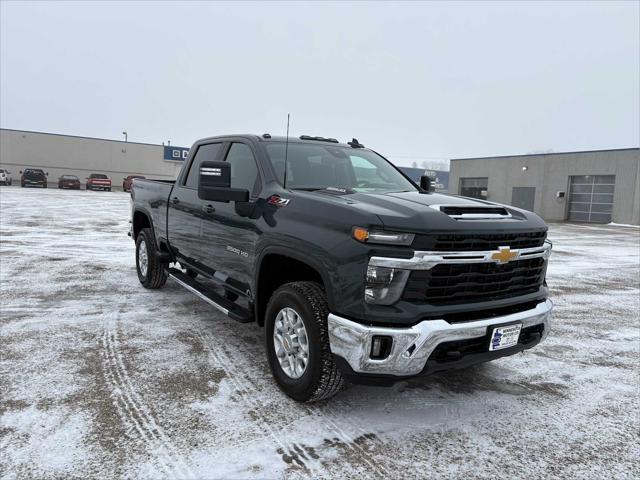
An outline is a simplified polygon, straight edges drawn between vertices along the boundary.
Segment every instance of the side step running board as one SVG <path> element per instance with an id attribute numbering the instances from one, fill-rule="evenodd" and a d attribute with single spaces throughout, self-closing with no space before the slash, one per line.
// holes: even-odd
<path id="1" fill-rule="evenodd" d="M 225 298 L 214 290 L 203 285 L 198 282 L 179 270 L 174 268 L 168 268 L 168 275 L 179 284 L 213 306 L 218 310 L 232 319 L 241 323 L 247 323 L 253 321 L 252 313 L 248 310 Z"/>

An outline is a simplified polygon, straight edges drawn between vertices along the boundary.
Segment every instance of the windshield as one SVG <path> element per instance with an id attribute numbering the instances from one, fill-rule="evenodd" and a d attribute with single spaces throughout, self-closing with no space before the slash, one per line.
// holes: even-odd
<path id="1" fill-rule="evenodd" d="M 108 177 L 104 174 L 92 174 L 91 173 L 90 178 L 101 179 L 107 179 Z"/>
<path id="2" fill-rule="evenodd" d="M 308 144 L 288 143 L 286 187 L 294 189 L 315 190 L 328 188 L 345 190 L 349 192 L 372 192 L 379 193 L 405 191 L 415 191 L 416 187 L 387 161 L 372 151 L 339 146 Z M 285 143 L 271 143 L 266 146 L 267 154 L 274 168 L 279 182 L 283 185 L 285 158 Z"/>

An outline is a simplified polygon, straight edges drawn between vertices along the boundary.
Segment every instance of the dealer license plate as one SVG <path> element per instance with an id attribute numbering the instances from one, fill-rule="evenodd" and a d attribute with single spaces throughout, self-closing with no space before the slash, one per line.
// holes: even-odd
<path id="1" fill-rule="evenodd" d="M 522 325 L 521 323 L 507 326 L 494 328 L 488 350 L 493 351 L 511 347 L 517 345 Z"/>

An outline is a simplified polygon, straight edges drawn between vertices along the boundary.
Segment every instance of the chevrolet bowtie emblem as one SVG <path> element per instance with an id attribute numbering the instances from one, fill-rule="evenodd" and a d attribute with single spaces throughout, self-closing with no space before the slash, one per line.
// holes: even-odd
<path id="1" fill-rule="evenodd" d="M 511 251 L 509 246 L 505 247 L 499 247 L 498 251 L 491 254 L 491 259 L 495 261 L 499 264 L 507 263 L 512 260 L 519 256 L 519 251 Z"/>

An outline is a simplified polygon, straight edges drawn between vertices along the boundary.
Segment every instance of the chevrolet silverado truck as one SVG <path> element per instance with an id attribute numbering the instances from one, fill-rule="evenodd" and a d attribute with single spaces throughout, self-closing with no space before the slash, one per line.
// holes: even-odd
<path id="1" fill-rule="evenodd" d="M 330 138 L 304 136 L 288 139 L 267 134 L 218 136 L 195 142 L 176 181 L 133 180 L 130 236 L 135 240 L 137 276 L 144 287 L 157 290 L 170 278 L 237 322 L 254 322 L 264 328 L 267 358 L 277 385 L 291 398 L 305 402 L 327 399 L 339 391 L 345 382 L 383 385 L 443 370 L 459 368 L 513 354 L 535 346 L 549 334 L 552 307 L 545 278 L 551 243 L 546 240 L 547 225 L 534 213 L 481 200 L 433 193 L 426 175 L 417 186 L 384 157 L 354 140 L 344 144 Z"/>

